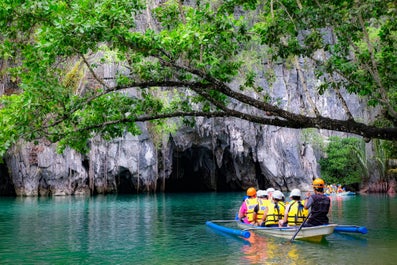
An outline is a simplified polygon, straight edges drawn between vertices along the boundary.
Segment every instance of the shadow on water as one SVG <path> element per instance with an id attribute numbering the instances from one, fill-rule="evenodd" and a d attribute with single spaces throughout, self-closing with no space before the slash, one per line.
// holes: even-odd
<path id="1" fill-rule="evenodd" d="M 367 238 L 363 237 L 363 235 L 355 234 L 351 234 L 335 232 L 331 235 L 327 237 L 323 243 L 326 245 L 331 246 L 334 244 L 342 245 L 357 246 L 363 247 L 367 246 L 368 240 Z"/>

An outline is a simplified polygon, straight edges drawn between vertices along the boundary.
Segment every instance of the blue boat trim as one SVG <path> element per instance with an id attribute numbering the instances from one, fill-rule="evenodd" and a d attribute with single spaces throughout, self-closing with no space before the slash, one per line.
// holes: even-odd
<path id="1" fill-rule="evenodd" d="M 210 221 L 208 221 L 207 220 L 206 225 L 214 229 L 230 234 L 244 237 L 245 238 L 249 238 L 251 235 L 249 231 L 247 231 L 236 229 L 231 228 L 218 225 Z"/>
<path id="2" fill-rule="evenodd" d="M 364 226 L 346 225 L 339 225 L 337 226 L 336 226 L 334 231 L 336 232 L 340 232 L 355 233 L 367 234 L 368 232 L 367 228 Z"/>

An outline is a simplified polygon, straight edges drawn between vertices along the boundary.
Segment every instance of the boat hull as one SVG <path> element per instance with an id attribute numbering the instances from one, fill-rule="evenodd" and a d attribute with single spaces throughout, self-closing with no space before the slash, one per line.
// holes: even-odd
<path id="1" fill-rule="evenodd" d="M 275 227 L 260 227 L 240 222 L 237 222 L 237 225 L 243 230 L 251 231 L 259 234 L 290 239 L 294 236 L 296 232 L 299 227 L 281 227 L 283 228 Z M 299 240 L 303 240 L 315 242 L 319 242 L 326 236 L 333 233 L 337 224 L 328 224 L 330 225 L 325 225 L 310 227 L 302 227 L 298 234 L 296 235 L 295 239 Z"/>

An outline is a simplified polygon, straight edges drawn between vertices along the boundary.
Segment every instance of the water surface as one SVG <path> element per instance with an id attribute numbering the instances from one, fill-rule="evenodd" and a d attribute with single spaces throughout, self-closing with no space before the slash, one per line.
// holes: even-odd
<path id="1" fill-rule="evenodd" d="M 194 193 L 189 194 L 126 195 L 122 196 L 118 195 L 87 197 L 20 198 L 0 198 L 0 264 L 188 264 L 396 264 L 397 256 L 397 199 L 383 195 L 358 196 L 333 199 L 330 220 L 334 223 L 366 226 L 369 231 L 367 235 L 334 233 L 321 243 L 313 243 L 298 241 L 290 244 L 284 239 L 260 236 L 253 233 L 249 239 L 244 239 L 218 232 L 205 225 L 206 220 L 233 220 L 244 193 Z"/>

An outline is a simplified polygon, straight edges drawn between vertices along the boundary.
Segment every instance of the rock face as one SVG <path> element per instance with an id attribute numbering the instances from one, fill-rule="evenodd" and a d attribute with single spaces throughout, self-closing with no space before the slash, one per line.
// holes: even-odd
<path id="1" fill-rule="evenodd" d="M 233 118 L 219 118 L 211 119 L 197 118 L 195 128 L 181 128 L 157 149 L 145 125 L 141 124 L 142 134 L 138 136 L 127 134 L 121 138 L 108 142 L 95 138 L 91 141 L 89 154 L 85 155 L 79 154 L 72 150 L 66 150 L 62 155 L 55 152 L 55 144 L 42 142 L 37 145 L 21 142 L 10 149 L 0 170 L 0 191 L 3 195 L 14 194 L 22 196 L 98 194 L 115 193 L 130 193 L 150 191 L 236 191 L 253 186 L 263 189 L 271 186 L 285 191 L 297 188 L 304 190 L 310 190 L 312 178 L 321 176 L 318 163 L 320 155 L 303 131 L 291 129 L 256 125 L 249 122 Z M 278 98 L 280 104 L 295 112 L 305 111 L 310 108 L 306 100 L 302 99 L 301 83 L 296 71 L 279 68 L 274 69 L 278 80 L 271 89 L 273 98 Z M 316 96 L 312 97 L 320 112 L 333 117 L 343 117 L 342 113 L 336 112 L 342 108 L 334 95 L 328 94 L 322 97 Z M 372 118 L 358 99 L 350 95 L 344 95 L 356 109 L 351 110 L 355 117 L 366 120 Z M 310 74 L 307 78 L 307 86 L 314 91 L 316 82 Z M 113 66 L 105 67 L 103 73 L 111 76 L 115 71 Z M 313 131 L 318 137 L 329 136 L 331 132 Z M 374 151 L 371 144 L 367 144 L 367 155 Z M 266 80 L 259 80 L 264 87 Z M 379 174 L 376 170 L 370 174 Z"/>
<path id="2" fill-rule="evenodd" d="M 156 159 L 154 147 L 145 133 L 138 137 L 126 136 L 108 143 L 100 139 L 92 139 L 90 153 L 85 156 L 67 148 L 63 154 L 56 154 L 56 145 L 42 142 L 37 145 L 22 142 L 10 149 L 5 159 L 8 171 L 1 171 L 1 179 L 11 179 L 12 186 L 9 182 L 7 187 L 3 186 L 0 190 L 5 194 L 15 194 L 21 196 L 75 195 L 81 195 L 115 193 L 131 193 L 144 190 L 154 190 L 157 175 L 155 171 Z"/>
<path id="3" fill-rule="evenodd" d="M 42 142 L 37 145 L 22 142 L 11 148 L 4 158 L 5 163 L 0 164 L 0 195 L 17 195 L 22 196 L 127 193 L 150 191 L 233 191 L 245 189 L 251 186 L 263 189 L 271 186 L 284 191 L 299 188 L 303 190 L 310 190 L 312 178 L 321 176 L 318 161 L 320 157 L 319 152 L 305 131 L 257 125 L 233 118 L 221 118 L 209 119 L 197 118 L 195 128 L 181 128 L 160 145 L 156 145 L 145 124 L 141 124 L 143 135 L 135 136 L 127 134 L 123 137 L 108 142 L 95 138 L 91 141 L 89 154 L 85 155 L 79 154 L 72 150 L 67 150 L 62 154 L 56 154 L 56 145 Z M 330 117 L 344 118 L 343 108 L 335 95 L 329 92 L 321 96 L 315 92 L 319 82 L 309 70 L 310 66 L 306 61 L 300 60 L 299 65 L 304 71 L 304 77 L 295 69 L 287 69 L 281 66 L 273 66 L 275 81 L 270 87 L 265 78 L 265 73 L 259 72 L 257 84 L 265 89 L 278 105 L 297 113 L 312 114 L 312 106 L 304 95 L 305 88 L 321 114 Z M 348 104 L 356 109 L 349 109 L 357 120 L 371 120 L 376 113 L 370 111 L 354 96 L 344 94 Z M 114 65 L 106 65 L 98 68 L 98 75 L 111 81 L 117 71 L 126 71 Z M 332 132 L 313 130 L 309 133 L 319 137 L 329 136 Z M 374 148 L 371 143 L 366 146 L 367 158 L 371 160 Z M 376 177 L 380 175 L 375 164 L 370 175 Z M 143 17 L 142 26 L 149 23 Z M 233 102 L 236 108 L 244 108 Z M 134 95 L 135 91 L 126 91 Z M 230 85 L 237 87 L 238 83 Z"/>

